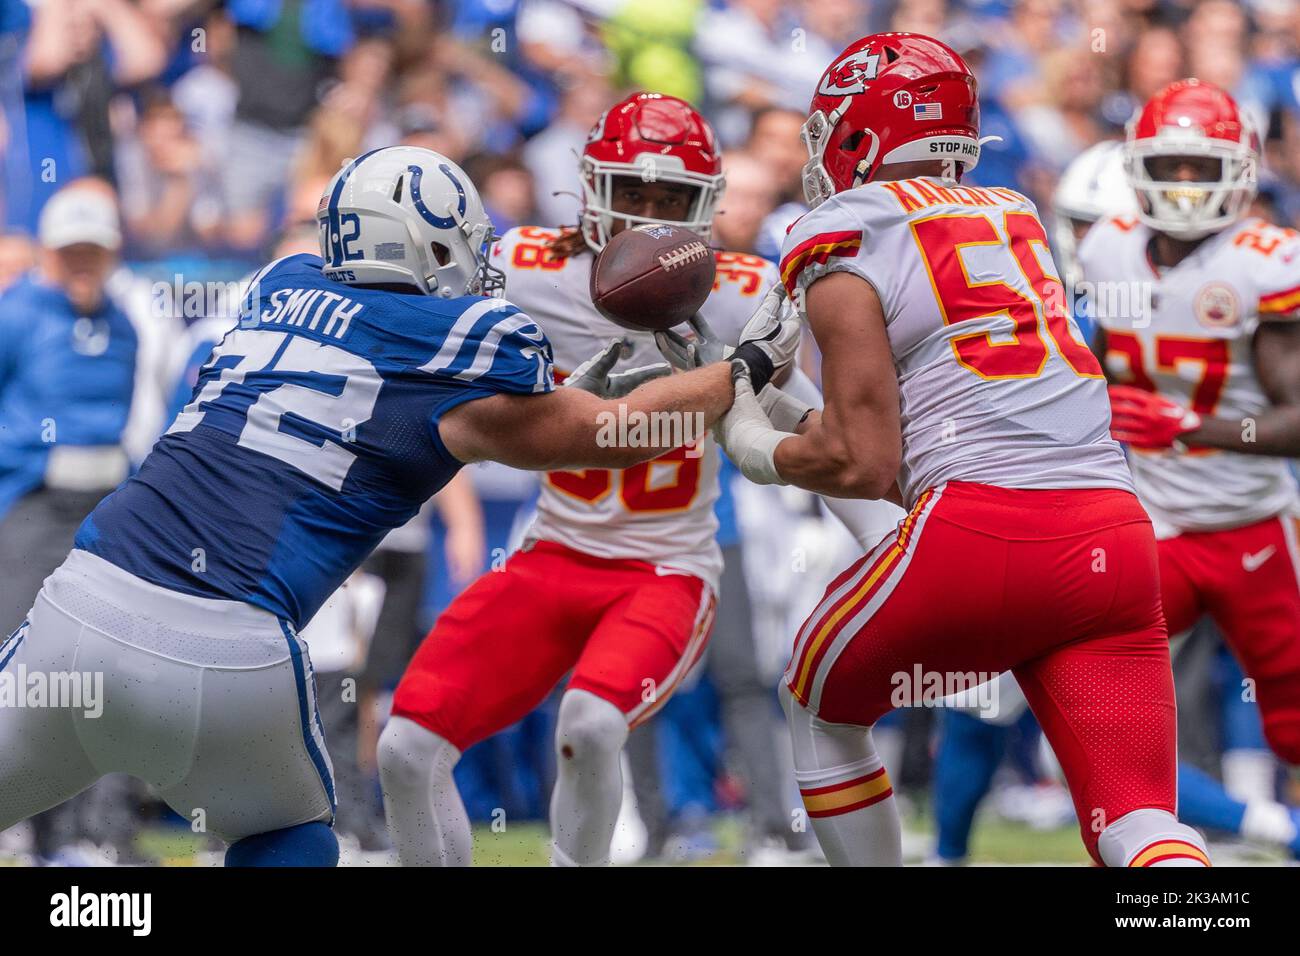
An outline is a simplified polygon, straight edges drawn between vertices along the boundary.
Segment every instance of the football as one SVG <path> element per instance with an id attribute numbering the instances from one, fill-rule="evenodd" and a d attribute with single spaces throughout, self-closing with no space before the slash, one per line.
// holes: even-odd
<path id="1" fill-rule="evenodd" d="M 704 303 L 712 290 L 715 278 L 715 259 L 712 251 L 700 236 L 682 227 L 660 224 L 646 224 L 627 229 L 614 236 L 598 256 L 591 271 L 590 294 L 593 303 L 602 315 L 624 328 L 643 331 L 667 330 L 690 319 Z"/>

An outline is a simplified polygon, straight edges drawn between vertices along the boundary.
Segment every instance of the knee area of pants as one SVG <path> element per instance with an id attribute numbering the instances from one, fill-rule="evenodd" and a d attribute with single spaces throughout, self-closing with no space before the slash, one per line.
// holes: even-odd
<path id="1" fill-rule="evenodd" d="M 312 822 L 288 828 L 250 836 L 237 841 L 228 847 L 224 864 L 229 867 L 271 867 L 288 866 L 331 867 L 338 865 L 339 845 L 334 829 L 324 822 Z"/>
<path id="2" fill-rule="evenodd" d="M 443 773 L 449 774 L 459 753 L 447 742 L 429 730 L 402 718 L 393 718 L 379 738 L 377 757 L 380 774 L 386 785 L 413 786 L 433 775 Z"/>
<path id="3" fill-rule="evenodd" d="M 556 736 L 556 752 L 561 763 L 616 755 L 626 741 L 628 730 L 625 716 L 616 706 L 590 694 L 578 692 L 566 695 L 562 701 L 558 718 Z"/>

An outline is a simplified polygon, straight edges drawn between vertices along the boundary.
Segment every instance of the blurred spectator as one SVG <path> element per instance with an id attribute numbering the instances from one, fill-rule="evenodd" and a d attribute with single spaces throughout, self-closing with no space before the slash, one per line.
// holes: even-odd
<path id="1" fill-rule="evenodd" d="M 1112 103 L 1106 110 L 1112 122 L 1122 124 L 1158 91 L 1184 75 L 1183 63 L 1184 55 L 1180 40 L 1175 32 L 1166 28 L 1154 28 L 1140 34 L 1125 61 L 1121 87 L 1112 96 Z"/>
<path id="2" fill-rule="evenodd" d="M 809 157 L 801 139 L 801 131 L 805 116 L 802 110 L 772 107 L 755 113 L 745 151 L 764 167 L 775 189 L 779 205 L 765 220 L 755 247 L 757 253 L 771 260 L 777 259 L 787 228 L 808 209 L 804 202 L 802 186 L 802 170 Z"/>
<path id="3" fill-rule="evenodd" d="M 135 391 L 138 341 L 132 322 L 107 291 L 122 241 L 118 210 L 111 190 L 100 181 L 82 180 L 56 192 L 40 213 L 40 270 L 23 277 L 0 296 L 0 577 L 5 583 L 0 602 L 0 630 L 9 633 L 21 624 L 43 580 L 66 558 L 78 526 L 103 496 L 127 476 L 130 461 L 122 442 Z M 127 777 L 113 774 L 82 795 L 33 819 L 34 851 L 40 859 L 69 864 L 134 861 L 132 842 L 140 820 L 134 812 L 137 786 Z M 116 847 L 104 856 L 98 846 Z"/>
<path id="4" fill-rule="evenodd" d="M 144 101 L 134 135 L 118 144 L 117 165 L 129 253 L 144 259 L 183 249 L 197 249 L 216 235 L 220 219 L 219 194 L 212 184 L 211 165 L 204 159 L 200 146 L 187 127 L 184 116 L 164 91 L 158 91 Z"/>
<path id="5" fill-rule="evenodd" d="M 1043 90 L 1040 101 L 1027 104 L 1020 111 L 1018 127 L 1027 137 L 1029 147 L 1047 165 L 1059 173 L 1078 154 L 1101 138 L 1105 131 L 1099 120 L 1099 109 L 1103 92 L 1095 55 L 1085 49 L 1056 50 L 1042 59 Z"/>
<path id="6" fill-rule="evenodd" d="M 994 34 L 994 44 L 981 79 L 981 96 L 1000 98 L 1009 109 L 1016 110 L 1038 98 L 1043 78 L 1039 57 L 1041 53 L 1061 45 L 1058 33 L 1060 5 L 1059 0 L 1016 0 L 1010 19 Z"/>
<path id="7" fill-rule="evenodd" d="M 757 249 L 763 222 L 775 207 L 778 196 L 777 184 L 763 162 L 747 152 L 728 152 L 723 155 L 723 169 L 726 180 L 726 187 L 719 201 L 713 224 L 714 245 L 721 249 L 732 252 L 753 253 Z"/>
<path id="8" fill-rule="evenodd" d="M 602 77 L 593 75 L 565 90 L 561 98 L 559 111 L 550 126 L 529 141 L 523 149 L 523 159 L 534 177 L 538 215 L 537 225 L 556 226 L 575 224 L 578 220 L 580 205 L 577 182 L 578 158 L 590 131 L 604 110 L 616 98 Z"/>
<path id="9" fill-rule="evenodd" d="M 22 38 L 23 102 L 21 109 L 6 109 L 9 140 L 5 168 L 6 224 L 34 231 L 41 208 L 60 185 L 90 173 L 113 179 L 113 137 L 109 122 L 109 101 L 116 90 L 150 80 L 163 70 L 167 51 L 155 26 L 131 0 L 46 0 L 29 6 L 11 1 L 6 4 L 5 25 L 8 35 Z"/>
<path id="10" fill-rule="evenodd" d="M 344 0 L 228 0 L 227 15 L 238 29 L 231 70 L 239 93 L 234 118 L 221 162 L 228 241 L 237 248 L 254 249 L 261 245 L 274 222 L 271 210 L 278 201 L 292 162 L 306 134 L 306 126 L 321 97 L 326 81 L 335 74 L 339 60 L 355 43 L 355 32 Z"/>
<path id="11" fill-rule="evenodd" d="M 535 223 L 537 216 L 534 201 L 535 191 L 531 173 L 521 160 L 512 156 L 499 157 L 485 157 L 470 163 L 467 172 L 478 187 L 486 209 L 499 236 L 515 226 Z"/>
<path id="12" fill-rule="evenodd" d="M 733 142 L 743 136 L 747 112 L 775 106 L 803 111 L 813 95 L 816 82 L 827 63 L 815 67 L 813 55 L 807 55 L 808 38 L 805 26 L 792 20 L 778 0 L 736 0 L 711 10 L 702 17 L 694 47 L 704 67 L 706 96 L 718 112 L 714 122 L 724 143 Z M 814 39 L 814 46 L 821 50 L 823 44 Z"/>

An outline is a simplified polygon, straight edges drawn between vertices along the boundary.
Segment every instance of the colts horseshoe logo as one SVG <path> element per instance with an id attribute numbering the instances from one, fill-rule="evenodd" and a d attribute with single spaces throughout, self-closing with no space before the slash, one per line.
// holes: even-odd
<path id="1" fill-rule="evenodd" d="M 445 163 L 439 165 L 439 169 L 450 181 L 457 191 L 458 197 L 457 216 L 439 217 L 430 211 L 422 199 L 420 185 L 423 173 L 422 167 L 414 165 L 407 166 L 411 176 L 409 188 L 412 201 L 416 210 L 425 221 L 436 228 L 451 229 L 458 227 L 457 217 L 463 218 L 467 207 L 466 190 L 453 174 L 450 167 Z"/>

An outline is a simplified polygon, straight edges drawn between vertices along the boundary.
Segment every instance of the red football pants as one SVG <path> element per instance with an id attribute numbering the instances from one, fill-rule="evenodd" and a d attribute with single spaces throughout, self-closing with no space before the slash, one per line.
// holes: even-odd
<path id="1" fill-rule="evenodd" d="M 396 690 L 392 713 L 421 724 L 462 750 L 518 721 L 540 704 L 570 670 L 568 688 L 588 691 L 618 707 L 634 727 L 662 706 L 705 649 L 713 619 L 714 593 L 699 577 L 663 573 L 645 561 L 600 559 L 552 542 L 537 542 L 531 549 L 515 553 L 500 571 L 485 573 L 445 610 L 412 659 Z"/>
<path id="2" fill-rule="evenodd" d="M 1209 532 L 1188 532 L 1158 543 L 1163 606 L 1171 636 L 1192 627 L 1203 612 L 1210 614 L 1253 684 L 1267 740 L 1279 757 L 1290 764 L 1300 764 L 1300 551 L 1297 547 L 1297 520 L 1288 515 L 1229 530 Z"/>
<path id="3" fill-rule="evenodd" d="M 922 701 L 927 688 L 914 686 L 917 666 L 927 678 L 1013 671 L 1062 766 L 1075 803 L 1085 844 L 1094 855 L 1101 828 L 1132 810 L 1148 807 L 1174 812 L 1176 787 L 1176 712 L 1167 640 L 1157 587 L 1158 559 L 1150 521 L 1134 495 L 1118 490 L 1015 490 L 951 481 L 923 494 L 898 530 L 831 583 L 822 602 L 800 630 L 786 680 L 795 697 L 824 721 L 869 726 L 891 709 L 901 687 Z"/>

